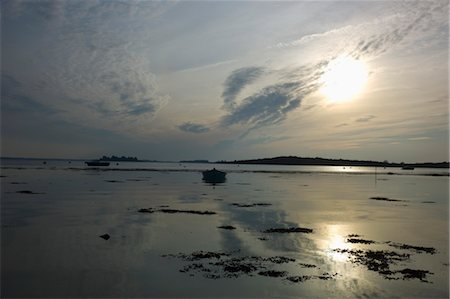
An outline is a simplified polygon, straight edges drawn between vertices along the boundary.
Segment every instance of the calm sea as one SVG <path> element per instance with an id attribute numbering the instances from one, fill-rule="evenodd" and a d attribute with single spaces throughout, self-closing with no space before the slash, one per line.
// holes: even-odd
<path id="1" fill-rule="evenodd" d="M 449 184 L 448 169 L 416 169 L 316 166 L 227 165 L 213 164 L 118 162 L 104 168 L 92 168 L 77 160 L 19 160 L 7 159 L 1 162 L 1 297 L 89 297 L 192 298 L 207 297 L 296 298 L 300 297 L 327 298 L 449 298 Z M 203 181 L 201 170 L 214 168 L 227 171 L 226 181 L 215 185 Z"/>

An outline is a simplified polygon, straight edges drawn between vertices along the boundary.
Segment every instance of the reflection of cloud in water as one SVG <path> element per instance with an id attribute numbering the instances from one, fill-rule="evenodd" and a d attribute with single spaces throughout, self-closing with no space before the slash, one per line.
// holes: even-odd
<path id="1" fill-rule="evenodd" d="M 220 230 L 221 240 L 221 247 L 222 247 L 224 251 L 233 251 L 238 249 L 243 252 L 245 252 L 249 251 L 249 250 L 245 248 L 245 244 L 244 243 L 239 237 L 236 231 L 234 230 Z"/>
<path id="2" fill-rule="evenodd" d="M 229 213 L 229 223 L 238 224 L 240 228 L 247 230 L 245 237 L 250 236 L 267 249 L 275 251 L 288 252 L 296 252 L 302 255 L 317 251 L 314 242 L 302 233 L 273 234 L 263 233 L 262 231 L 272 228 L 297 227 L 299 224 L 286 220 L 287 214 L 282 210 L 278 210 L 272 206 L 242 208 L 233 206 L 228 203 L 223 203 L 221 209 Z M 236 244 L 252 244 L 241 239 L 238 234 L 233 233 L 233 237 L 229 238 L 231 234 L 227 234 L 222 246 L 225 248 L 236 248 Z M 262 237 L 266 238 L 265 241 L 257 240 Z M 254 251 L 251 249 L 243 249 L 241 246 L 241 250 L 245 250 Z M 223 235 L 230 232 L 222 232 Z M 228 242 L 234 242 L 229 245 Z"/>
<path id="3" fill-rule="evenodd" d="M 197 194 L 181 194 L 179 197 L 179 201 L 185 203 L 198 203 L 203 201 L 203 199 Z"/>

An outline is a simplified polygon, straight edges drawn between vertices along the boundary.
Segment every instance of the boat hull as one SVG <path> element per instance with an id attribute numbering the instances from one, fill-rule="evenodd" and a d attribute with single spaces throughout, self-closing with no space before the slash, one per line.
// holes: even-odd
<path id="1" fill-rule="evenodd" d="M 86 166 L 108 166 L 111 164 L 108 162 L 100 162 L 92 161 L 90 162 L 86 162 L 84 163 L 88 165 Z"/>
<path id="2" fill-rule="evenodd" d="M 203 176 L 203 180 L 208 183 L 213 183 L 213 184 L 217 183 L 221 183 L 225 182 L 226 178 L 226 172 L 224 172 L 213 169 L 213 170 L 204 171 L 202 172 Z"/>

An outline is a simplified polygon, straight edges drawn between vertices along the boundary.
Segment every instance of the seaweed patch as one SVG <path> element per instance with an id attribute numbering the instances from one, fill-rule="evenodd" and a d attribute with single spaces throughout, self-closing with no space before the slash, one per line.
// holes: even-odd
<path id="1" fill-rule="evenodd" d="M 204 211 L 190 210 L 186 210 L 168 209 L 161 209 L 157 211 L 159 212 L 172 214 L 179 213 L 193 214 L 202 215 L 213 215 L 218 213 L 211 211 Z"/>
<path id="2" fill-rule="evenodd" d="M 262 271 L 258 272 L 258 275 L 270 277 L 285 277 L 287 274 L 287 272 L 285 271 L 268 270 L 266 270 L 268 271 Z"/>
<path id="3" fill-rule="evenodd" d="M 355 234 L 350 234 L 346 236 L 349 238 L 356 238 L 361 237 L 361 235 Z"/>
<path id="4" fill-rule="evenodd" d="M 224 252 L 198 251 L 190 254 L 166 254 L 161 257 L 171 257 L 178 258 L 184 261 L 194 262 L 183 266 L 179 271 L 193 276 L 199 274 L 206 278 L 212 279 L 227 278 L 237 278 L 243 276 L 252 276 L 256 274 L 262 276 L 277 278 L 284 278 L 290 274 L 282 269 L 277 269 L 278 265 L 296 262 L 296 259 L 288 257 L 280 256 L 265 257 L 257 256 L 237 256 L 232 254 L 236 252 Z"/>
<path id="5" fill-rule="evenodd" d="M 35 192 L 28 190 L 19 190 L 21 191 L 16 191 L 16 193 L 23 194 L 44 194 L 46 193 L 41 193 Z"/>
<path id="6" fill-rule="evenodd" d="M 225 225 L 223 226 L 219 226 L 217 227 L 223 229 L 228 230 L 235 230 L 236 228 L 236 227 L 229 225 Z"/>
<path id="7" fill-rule="evenodd" d="M 349 243 L 366 244 L 372 244 L 376 243 L 375 241 L 362 239 L 353 238 L 349 238 L 345 241 Z"/>
<path id="8" fill-rule="evenodd" d="M 170 209 L 166 208 L 155 210 L 151 208 L 142 208 L 137 211 L 140 213 L 153 213 L 158 212 L 170 214 L 183 213 L 187 214 L 206 215 L 213 215 L 218 213 L 211 211 L 186 210 Z"/>
<path id="9" fill-rule="evenodd" d="M 180 253 L 176 255 L 165 255 L 162 257 L 176 257 L 186 261 L 195 261 L 205 259 L 219 259 L 225 256 L 229 256 L 231 254 L 229 253 L 221 252 L 201 251 L 197 251 L 190 254 L 186 254 Z"/>
<path id="10" fill-rule="evenodd" d="M 386 242 L 389 246 L 400 249 L 409 250 L 416 251 L 414 252 L 420 253 L 424 252 L 427 253 L 432 254 L 432 255 L 436 253 L 436 249 L 432 247 L 426 247 L 410 245 L 406 244 L 402 244 L 394 243 L 390 241 L 389 241 L 387 242 Z"/>
<path id="11" fill-rule="evenodd" d="M 321 274 L 323 275 L 310 275 L 292 276 L 286 277 L 286 281 L 287 280 L 293 283 L 305 282 L 305 281 L 313 279 L 328 280 L 333 279 L 336 275 L 337 277 L 337 273 L 332 274 L 326 273 Z"/>
<path id="12" fill-rule="evenodd" d="M 385 197 L 370 197 L 370 199 L 380 201 L 396 202 L 405 202 L 405 200 L 394 199 Z"/>
<path id="13" fill-rule="evenodd" d="M 151 208 L 142 208 L 138 210 L 138 212 L 143 213 L 154 213 L 155 211 Z"/>
<path id="14" fill-rule="evenodd" d="M 365 266 L 370 271 L 376 272 L 385 278 L 390 280 L 407 279 L 418 279 L 423 282 L 429 282 L 426 280 L 427 274 L 434 274 L 426 270 L 415 270 L 407 268 L 402 270 L 392 270 L 391 266 L 400 262 L 409 261 L 410 257 L 410 254 L 404 253 L 398 253 L 394 251 L 384 251 L 380 250 L 376 251 L 370 250 L 365 251 L 361 250 L 335 249 L 335 252 L 345 253 L 349 254 L 349 258 L 351 262 Z M 399 274 L 402 277 L 398 277 Z"/>
<path id="15" fill-rule="evenodd" d="M 306 268 L 316 268 L 317 266 L 313 264 L 301 263 L 299 263 L 300 266 Z"/>
<path id="16" fill-rule="evenodd" d="M 248 207 L 265 206 L 270 206 L 273 204 L 269 203 L 261 203 L 245 204 L 235 203 L 231 203 L 230 205 L 242 208 Z"/>

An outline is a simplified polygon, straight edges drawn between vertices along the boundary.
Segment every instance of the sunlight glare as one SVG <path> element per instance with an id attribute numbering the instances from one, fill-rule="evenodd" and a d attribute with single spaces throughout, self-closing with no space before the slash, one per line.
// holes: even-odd
<path id="1" fill-rule="evenodd" d="M 335 249 L 341 249 L 345 248 L 346 249 L 348 247 L 343 238 L 337 235 L 330 238 L 329 243 L 328 255 L 332 260 L 342 262 L 346 261 L 347 257 L 346 254 L 344 254 L 340 252 L 332 251 Z"/>
<path id="2" fill-rule="evenodd" d="M 359 60 L 346 56 L 341 56 L 330 62 L 321 79 L 322 86 L 321 91 L 330 102 L 341 102 L 349 100 L 361 92 L 368 78 L 368 72 L 365 63 Z"/>
<path id="3" fill-rule="evenodd" d="M 327 238 L 324 240 L 323 247 L 325 250 L 326 254 L 332 261 L 337 262 L 345 262 L 349 256 L 345 253 L 339 252 L 333 250 L 338 249 L 350 249 L 352 248 L 351 244 L 347 243 L 346 238 L 342 235 L 345 235 L 344 231 L 347 231 L 340 225 L 336 225 L 332 224 L 327 226 Z"/>

